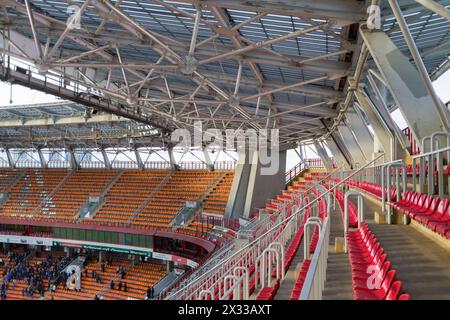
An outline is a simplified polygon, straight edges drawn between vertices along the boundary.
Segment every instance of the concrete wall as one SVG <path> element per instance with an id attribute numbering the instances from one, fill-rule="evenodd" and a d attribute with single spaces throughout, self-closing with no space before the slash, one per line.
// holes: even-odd
<path id="1" fill-rule="evenodd" d="M 263 175 L 261 171 L 265 167 L 260 164 L 257 153 L 245 153 L 239 155 L 240 157 L 236 170 L 225 213 L 226 217 L 236 218 L 243 217 L 247 217 L 252 213 L 257 211 L 257 209 L 263 207 L 269 198 L 273 198 L 285 188 L 286 157 L 287 151 L 279 151 L 279 164 L 278 169 L 274 175 Z"/>

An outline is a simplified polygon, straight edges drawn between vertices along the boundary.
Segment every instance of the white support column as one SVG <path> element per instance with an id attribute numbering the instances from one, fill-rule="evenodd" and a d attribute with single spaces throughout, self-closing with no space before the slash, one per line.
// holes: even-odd
<path id="1" fill-rule="evenodd" d="M 208 152 L 206 148 L 202 148 L 204 149 L 202 150 L 204 155 L 205 161 L 207 164 L 208 170 L 210 171 L 214 171 L 214 164 L 212 162 Z"/>
<path id="2" fill-rule="evenodd" d="M 169 148 L 168 151 L 169 158 L 170 164 L 171 169 L 174 170 L 178 170 L 178 166 L 175 159 L 173 152 L 173 148 Z"/>
<path id="3" fill-rule="evenodd" d="M 338 132 L 343 143 L 350 154 L 353 162 L 352 167 L 356 169 L 357 165 L 361 166 L 370 161 L 370 158 L 366 158 L 365 154 L 363 152 L 359 143 L 355 138 L 355 133 L 344 123 L 338 126 Z"/>
<path id="4" fill-rule="evenodd" d="M 347 111 L 346 116 L 348 123 L 352 130 L 355 134 L 355 139 L 359 144 L 364 155 L 367 160 L 371 160 L 374 147 L 374 139 L 372 134 L 369 130 L 363 118 L 359 109 L 353 105 L 349 107 Z"/>
<path id="5" fill-rule="evenodd" d="M 431 0 L 414 0 L 424 6 L 426 8 L 445 18 L 450 21 L 450 10 L 447 9 L 447 8 L 440 4 L 435 1 Z"/>
<path id="6" fill-rule="evenodd" d="M 140 169 L 144 169 L 144 164 L 140 155 L 139 151 L 135 146 L 134 151 L 135 155 L 139 170 Z"/>
<path id="7" fill-rule="evenodd" d="M 418 146 L 422 149 L 421 142 L 424 137 L 429 136 L 434 132 L 439 131 L 446 131 L 447 124 L 444 125 L 442 121 L 449 112 L 448 110 L 442 111 L 443 107 L 437 107 L 433 99 L 416 66 L 411 63 L 410 59 L 402 52 L 385 32 L 375 32 L 362 28 L 360 33 L 369 51 L 383 78 L 386 82 L 387 86 L 413 134 L 417 142 Z"/>
<path id="8" fill-rule="evenodd" d="M 326 141 L 326 145 L 330 150 L 335 160 L 338 165 L 338 167 L 344 167 L 342 168 L 350 169 L 352 165 L 352 159 L 347 157 L 347 155 L 343 153 L 345 152 L 349 152 L 345 149 L 344 151 L 345 145 L 341 144 L 341 141 L 336 141 L 334 136 L 332 134 Z"/>
<path id="9" fill-rule="evenodd" d="M 6 149 L 5 150 L 7 157 L 10 168 L 15 168 L 16 166 L 9 149 L 8 148 Z"/>
<path id="10" fill-rule="evenodd" d="M 71 168 L 74 169 L 78 169 L 79 167 L 78 163 L 76 159 L 74 150 L 70 148 L 71 149 L 68 149 L 69 154 L 70 152 L 70 158 Z"/>
<path id="11" fill-rule="evenodd" d="M 46 169 L 48 168 L 47 163 L 43 154 L 41 148 L 38 148 L 37 150 L 39 157 L 41 165 L 42 168 Z"/>
<path id="12" fill-rule="evenodd" d="M 390 147 L 391 143 L 391 139 L 394 139 L 394 134 L 384 120 L 368 96 L 361 91 L 355 91 L 355 96 L 357 100 L 359 105 L 363 111 L 372 127 L 377 141 L 376 145 L 382 149 L 386 155 L 386 159 L 391 159 L 392 151 Z M 378 153 L 381 150 L 374 148 L 374 152 Z"/>
<path id="13" fill-rule="evenodd" d="M 102 147 L 101 151 L 104 161 L 105 166 L 107 169 L 111 169 L 111 163 L 108 157 L 106 150 L 103 148 Z"/>
<path id="14" fill-rule="evenodd" d="M 314 143 L 314 145 L 318 154 L 321 159 L 324 166 L 328 172 L 332 172 L 333 168 L 332 165 L 331 160 L 328 155 L 325 149 L 321 143 L 319 141 L 315 140 Z"/>

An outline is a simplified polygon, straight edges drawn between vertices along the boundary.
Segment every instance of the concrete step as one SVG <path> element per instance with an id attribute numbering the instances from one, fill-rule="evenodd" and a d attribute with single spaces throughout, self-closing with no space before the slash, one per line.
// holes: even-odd
<path id="1" fill-rule="evenodd" d="M 341 253 L 336 253 L 334 250 L 335 237 L 343 237 L 343 226 L 341 214 L 338 208 L 334 209 L 330 216 L 331 227 L 330 232 L 330 243 L 329 241 L 330 248 L 327 263 L 327 268 L 326 279 L 322 298 L 325 300 L 353 300 L 353 294 L 351 276 L 351 270 L 349 260 L 347 254 Z"/>
<path id="2" fill-rule="evenodd" d="M 367 220 L 367 223 L 386 253 L 393 269 L 397 271 L 397 279 L 402 281 L 403 285 L 403 290 L 411 296 L 411 299 L 450 299 L 450 251 L 445 249 L 409 225 L 383 225 L 377 224 L 372 220 Z M 371 218 L 373 211 L 378 208 L 374 203 L 365 202 L 365 215 Z"/>

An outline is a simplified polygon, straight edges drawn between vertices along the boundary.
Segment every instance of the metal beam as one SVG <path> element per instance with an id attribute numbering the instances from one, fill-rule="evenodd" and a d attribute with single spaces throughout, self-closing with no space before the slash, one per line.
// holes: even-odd
<path id="1" fill-rule="evenodd" d="M 372 102 L 375 106 L 375 110 L 384 120 L 387 125 L 394 134 L 398 142 L 401 146 L 404 151 L 408 153 L 408 150 L 411 145 L 411 143 L 406 137 L 392 118 L 387 102 L 387 97 L 388 93 L 387 88 L 383 86 L 379 87 L 371 75 L 372 74 L 368 74 L 367 79 L 374 94 L 373 97 L 376 99 L 372 99 L 372 95 L 368 95 Z"/>
<path id="2" fill-rule="evenodd" d="M 135 155 L 139 170 L 140 169 L 144 169 L 144 164 L 141 157 L 139 152 L 137 148 L 133 148 Z"/>
<path id="3" fill-rule="evenodd" d="M 317 153 L 321 159 L 324 166 L 328 172 L 332 172 L 333 168 L 331 160 L 328 155 L 325 149 L 321 143 L 319 141 L 315 140 L 314 141 L 314 145 L 317 152 Z"/>
<path id="4" fill-rule="evenodd" d="M 47 164 L 47 163 L 44 156 L 42 152 L 42 149 L 41 148 L 37 148 L 37 151 L 41 165 L 42 168 L 46 169 L 48 167 Z"/>
<path id="5" fill-rule="evenodd" d="M 352 164 L 353 168 L 362 167 L 368 160 L 365 156 L 358 142 L 355 138 L 354 132 L 345 124 L 341 124 L 338 128 L 338 132 L 344 144 L 351 155 L 352 159 Z"/>
<path id="6" fill-rule="evenodd" d="M 447 8 L 440 4 L 435 1 L 431 0 L 414 0 L 424 6 L 426 8 L 432 11 L 450 21 L 450 10 L 447 9 Z"/>
<path id="7" fill-rule="evenodd" d="M 27 118 L 0 120 L 0 128 L 17 127 L 34 127 L 56 125 L 66 125 L 89 124 L 101 123 L 124 122 L 129 122 L 129 119 L 114 115 L 105 113 L 105 114 L 96 115 L 92 115 L 89 119 L 82 116 L 64 117 L 57 117 L 59 116 L 40 118 Z"/>
<path id="8" fill-rule="evenodd" d="M 9 148 L 5 148 L 5 152 L 7 156 L 8 163 L 10 168 L 14 168 L 16 167 L 15 163 L 13 159 Z"/>
<path id="9" fill-rule="evenodd" d="M 42 61 L 43 57 L 43 54 L 39 38 L 37 31 L 36 32 L 35 21 L 34 16 L 30 5 L 29 0 L 25 0 L 26 11 L 29 19 L 29 21 L 31 28 L 36 48 L 39 54 L 39 57 Z"/>
<path id="10" fill-rule="evenodd" d="M 68 151 L 70 155 L 70 165 L 73 170 L 74 168 L 74 170 L 79 168 L 79 165 L 76 158 L 75 153 L 73 148 L 69 148 Z"/>
<path id="11" fill-rule="evenodd" d="M 355 91 L 355 96 L 357 100 L 359 105 L 362 109 L 374 131 L 374 133 L 379 142 L 382 149 L 386 155 L 386 159 L 393 159 L 391 144 L 394 139 L 394 135 L 391 131 L 388 126 L 378 112 L 377 113 L 376 107 L 365 94 L 361 90 Z M 380 150 L 373 150 L 374 152 L 378 152 Z"/>
<path id="12" fill-rule="evenodd" d="M 373 32 L 366 29 L 361 29 L 361 34 L 380 72 L 385 80 L 394 99 L 410 128 L 420 148 L 422 148 L 421 143 L 423 137 L 429 136 L 436 131 L 444 131 L 444 127 L 434 106 L 433 101 L 419 75 L 417 69 L 413 66 L 409 60 L 396 46 L 386 33 L 382 32 Z"/>
<path id="13" fill-rule="evenodd" d="M 104 162 L 106 168 L 109 169 L 111 168 L 111 163 L 107 154 L 106 150 L 103 148 L 101 148 L 101 151 Z"/>
<path id="14" fill-rule="evenodd" d="M 346 169 L 350 169 L 352 166 L 351 160 L 348 159 L 342 148 L 346 148 L 343 145 L 341 146 L 338 145 L 335 139 L 335 133 L 329 136 L 325 141 L 327 146 L 331 152 L 338 166 Z M 345 152 L 349 152 L 346 149 L 345 150 Z"/>
<path id="15" fill-rule="evenodd" d="M 346 116 L 347 121 L 350 128 L 355 134 L 355 138 L 361 147 L 361 149 L 365 156 L 366 160 L 368 160 L 372 158 L 374 147 L 374 140 L 372 135 L 360 114 L 354 107 L 355 106 L 350 106 L 347 111 Z"/>
<path id="16" fill-rule="evenodd" d="M 231 57 L 244 54 L 244 53 L 252 51 L 259 48 L 272 45 L 276 43 L 298 37 L 302 35 L 322 29 L 333 27 L 333 23 L 328 22 L 322 24 L 299 30 L 291 32 L 285 35 L 270 39 L 258 42 L 232 51 L 199 61 L 199 65 L 208 64 L 218 61 L 223 60 L 229 59 Z"/>
<path id="17" fill-rule="evenodd" d="M 388 0 L 392 10 L 395 16 L 404 38 L 418 70 L 419 75 L 422 80 L 427 91 L 430 96 L 433 103 L 434 107 L 445 131 L 450 133 L 450 117 L 448 109 L 447 110 L 438 96 L 431 81 L 418 49 L 403 15 L 400 7 L 398 4 L 397 0 Z"/>
<path id="18" fill-rule="evenodd" d="M 204 5 L 244 11 L 253 12 L 301 17 L 305 17 L 338 20 L 340 25 L 346 25 L 358 22 L 366 18 L 366 9 L 365 2 L 346 0 L 325 0 L 313 2 L 306 0 L 201 0 Z M 189 3 L 194 3 L 198 0 L 178 0 L 178 2 Z"/>

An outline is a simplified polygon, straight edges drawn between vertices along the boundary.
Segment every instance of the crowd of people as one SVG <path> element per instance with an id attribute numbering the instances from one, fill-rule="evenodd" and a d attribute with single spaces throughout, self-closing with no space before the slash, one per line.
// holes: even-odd
<path id="1" fill-rule="evenodd" d="M 8 252 L 7 257 L 7 261 L 1 261 L 2 273 L 2 279 L 0 289 L 1 300 L 7 300 L 7 293 L 9 289 L 14 289 L 18 280 L 23 281 L 27 284 L 22 290 L 22 296 L 32 298 L 37 294 L 44 297 L 45 292 L 51 289 L 55 289 L 61 282 L 65 283 L 68 275 L 61 272 L 70 262 L 69 258 L 63 257 L 53 258 L 52 254 L 47 254 L 44 260 L 31 262 L 30 256 L 30 252 L 27 247 L 23 253 L 12 252 Z"/>

